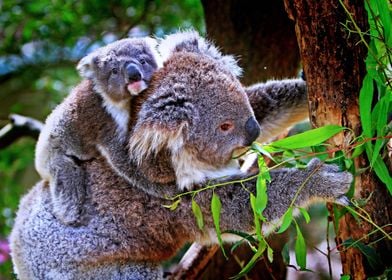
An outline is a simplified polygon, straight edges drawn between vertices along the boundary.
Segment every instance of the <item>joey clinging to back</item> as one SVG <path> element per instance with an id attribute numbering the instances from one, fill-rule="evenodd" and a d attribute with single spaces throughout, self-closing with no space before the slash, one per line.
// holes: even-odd
<path id="1" fill-rule="evenodd" d="M 101 95 L 106 105 L 112 105 L 121 107 L 133 97 L 146 89 L 153 73 L 161 63 L 160 58 L 156 50 L 156 41 L 151 38 L 144 38 L 142 39 L 123 39 L 110 44 L 95 51 L 82 59 L 79 63 L 77 67 L 82 77 L 93 81 L 95 92 Z M 130 110 L 127 106 L 126 110 Z"/>
<path id="2" fill-rule="evenodd" d="M 230 71 L 223 66 L 221 62 L 201 53 L 185 52 L 177 52 L 173 55 L 168 57 L 163 68 L 157 71 L 146 94 L 147 98 L 143 103 L 138 114 L 138 118 L 131 136 L 130 145 L 132 157 L 139 162 L 141 169 L 150 180 L 162 183 L 170 183 L 161 181 L 165 178 L 164 170 L 172 170 L 175 176 L 177 187 L 181 190 L 192 188 L 192 184 L 205 183 L 210 179 L 241 174 L 237 160 L 232 159 L 233 150 L 248 146 L 258 137 L 260 130 L 245 92 L 241 84 Z M 167 166 L 161 166 L 159 172 L 153 173 L 151 167 L 143 169 L 143 161 L 153 161 L 155 157 L 159 157 L 160 164 L 165 157 Z"/>
<path id="3" fill-rule="evenodd" d="M 129 173 L 129 165 L 125 140 L 128 133 L 129 125 L 131 96 L 137 95 L 147 87 L 153 74 L 160 64 L 160 57 L 155 49 L 156 41 L 150 38 L 141 38 L 139 39 L 126 39 L 120 40 L 98 49 L 85 57 L 80 61 L 77 68 L 84 79 L 56 109 L 51 113 L 39 138 L 36 149 L 36 168 L 42 178 L 49 181 L 53 204 L 53 211 L 56 217 L 65 224 L 79 224 L 86 194 L 84 183 L 85 174 L 80 165 L 81 161 L 89 160 L 102 154 L 117 172 L 124 176 Z"/>

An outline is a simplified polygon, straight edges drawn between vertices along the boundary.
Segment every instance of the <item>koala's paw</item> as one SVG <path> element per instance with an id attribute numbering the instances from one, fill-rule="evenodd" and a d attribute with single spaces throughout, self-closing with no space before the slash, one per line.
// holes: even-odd
<path id="1" fill-rule="evenodd" d="M 348 205 L 349 201 L 345 195 L 349 189 L 353 180 L 353 175 L 346 171 L 340 171 L 337 165 L 330 164 L 326 164 L 322 163 L 319 159 L 312 159 L 308 165 L 308 170 L 311 182 L 312 188 L 311 193 L 312 191 L 313 196 L 323 198 L 344 205 Z"/>

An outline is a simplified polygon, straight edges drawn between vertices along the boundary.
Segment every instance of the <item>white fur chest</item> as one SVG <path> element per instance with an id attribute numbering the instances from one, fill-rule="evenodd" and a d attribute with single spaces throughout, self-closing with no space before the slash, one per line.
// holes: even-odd
<path id="1" fill-rule="evenodd" d="M 129 109 L 129 101 L 124 101 L 120 103 L 114 103 L 106 98 L 104 98 L 104 102 L 103 105 L 106 110 L 111 116 L 115 122 L 118 128 L 116 131 L 121 138 L 126 136 L 130 116 Z"/>

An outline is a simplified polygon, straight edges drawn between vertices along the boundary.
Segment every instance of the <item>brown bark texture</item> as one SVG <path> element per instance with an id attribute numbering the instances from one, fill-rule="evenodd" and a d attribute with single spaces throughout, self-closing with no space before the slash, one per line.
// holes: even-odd
<path id="1" fill-rule="evenodd" d="M 368 51 L 363 44 L 359 43 L 360 39 L 358 35 L 348 31 L 343 25 L 347 23 L 348 17 L 341 4 L 336 0 L 315 1 L 311 0 L 285 0 L 286 9 L 290 17 L 294 20 L 304 72 L 307 80 L 310 116 L 311 123 L 314 127 L 318 127 L 329 124 L 338 124 L 352 129 L 358 136 L 361 132 L 358 103 L 358 98 L 363 78 L 366 72 L 364 62 Z M 385 267 L 391 266 L 392 258 L 392 244 L 385 238 L 373 245 L 384 264 L 377 267 L 370 266 L 365 256 L 358 250 L 352 248 L 348 249 L 341 246 L 342 242 L 351 238 L 355 240 L 361 239 L 364 243 L 368 244 L 383 237 L 380 233 L 368 235 L 375 228 L 365 221 L 357 222 L 352 215 L 347 214 L 339 220 L 339 229 L 336 240 L 340 250 L 344 274 L 351 275 L 351 279 L 364 279 L 381 273 Z M 366 171 L 355 178 L 355 198 L 370 198 L 364 208 L 368 212 L 375 223 L 380 226 L 391 224 L 392 220 L 392 200 L 385 186 L 377 180 L 371 170 Z M 355 1 L 343 0 L 344 5 L 349 10 L 358 26 L 364 31 L 368 30 L 367 14 L 362 1 Z M 353 135 L 348 131 L 335 137 L 331 141 L 331 148 L 336 147 L 344 148 L 352 139 Z M 368 167 L 370 162 L 363 156 L 355 160 L 356 169 Z M 390 232 L 392 228 L 388 227 L 384 229 Z"/>
<path id="2" fill-rule="evenodd" d="M 297 74 L 299 67 L 299 53 L 294 28 L 293 22 L 289 20 L 283 6 L 283 1 L 274 1 L 260 0 L 256 1 L 248 0 L 202 0 L 205 16 L 207 31 L 207 37 L 213 40 L 221 49 L 225 54 L 232 54 L 239 58 L 239 64 L 244 70 L 242 82 L 247 85 L 257 82 L 264 81 L 271 78 L 283 78 L 292 77 Z"/>

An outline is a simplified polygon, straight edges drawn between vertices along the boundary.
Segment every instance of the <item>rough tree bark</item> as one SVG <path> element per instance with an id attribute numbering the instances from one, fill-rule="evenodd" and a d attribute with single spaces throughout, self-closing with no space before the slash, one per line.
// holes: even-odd
<path id="1" fill-rule="evenodd" d="M 304 70 L 307 80 L 311 122 L 314 127 L 318 127 L 328 124 L 336 124 L 351 128 L 358 136 L 361 131 L 359 116 L 358 97 L 365 71 L 365 66 L 364 62 L 367 52 L 363 44 L 359 44 L 359 35 L 349 33 L 342 24 L 347 22 L 347 14 L 337 0 L 316 1 L 310 0 L 285 0 L 285 4 L 290 17 L 295 20 L 296 31 Z M 368 212 L 375 223 L 381 226 L 392 223 L 392 200 L 385 186 L 378 181 L 370 169 L 356 177 L 355 188 L 355 194 L 357 198 L 368 198 L 372 192 L 370 199 L 364 208 Z M 364 256 L 357 250 L 351 248 L 347 250 L 341 249 L 341 255 L 343 267 L 343 273 L 351 275 L 351 279 L 365 279 L 371 276 L 379 274 L 384 268 L 375 269 L 369 266 Z M 336 240 L 338 245 L 350 238 L 357 240 L 364 237 L 363 242 L 369 243 L 383 236 L 378 234 L 366 237 L 374 228 L 363 220 L 359 225 L 351 215 L 347 214 L 339 221 L 339 229 Z M 368 30 L 367 16 L 363 1 L 355 1 L 343 0 L 344 4 L 348 9 L 358 25 L 364 31 Z M 385 239 L 374 245 L 385 265 L 390 267 L 392 260 L 392 244 Z M 352 134 L 348 132 L 334 137 L 330 142 L 334 146 L 342 148 L 351 140 Z M 364 156 L 355 160 L 356 168 L 363 168 L 370 165 Z"/>

